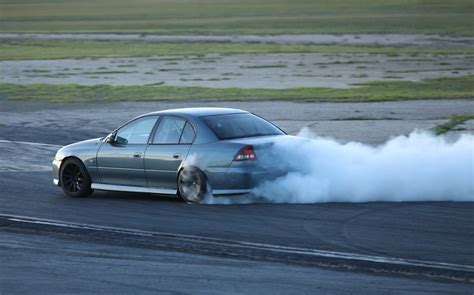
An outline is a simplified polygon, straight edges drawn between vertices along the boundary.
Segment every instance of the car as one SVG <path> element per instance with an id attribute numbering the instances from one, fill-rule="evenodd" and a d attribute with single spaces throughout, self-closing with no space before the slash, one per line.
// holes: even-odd
<path id="1" fill-rule="evenodd" d="M 274 140 L 279 137 L 290 137 L 284 131 L 261 117 L 243 110 L 224 108 L 184 108 L 147 113 L 130 120 L 106 136 L 99 138 L 87 140 L 65 146 L 58 150 L 53 161 L 53 175 L 54 183 L 62 188 L 65 194 L 72 197 L 87 197 L 95 190 L 147 193 L 178 196 L 188 203 L 200 203 L 206 194 L 217 196 L 248 194 L 260 183 L 267 179 L 278 177 L 276 170 L 259 164 L 259 160 Z"/>

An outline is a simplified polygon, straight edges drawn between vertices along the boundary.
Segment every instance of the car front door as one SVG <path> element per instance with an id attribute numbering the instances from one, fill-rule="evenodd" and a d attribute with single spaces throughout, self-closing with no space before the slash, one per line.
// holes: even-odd
<path id="1" fill-rule="evenodd" d="M 159 116 L 145 116 L 137 119 L 126 124 L 116 131 L 114 141 L 110 143 L 104 142 L 98 151 L 97 156 L 97 162 L 101 183 L 107 184 L 146 187 L 147 185 L 144 168 L 144 156 L 150 135 Z"/>
<path id="2" fill-rule="evenodd" d="M 177 186 L 177 174 L 183 160 L 186 158 L 195 136 L 195 132 L 194 128 L 190 122 L 183 118 L 172 116 L 164 116 L 161 120 L 152 139 L 145 152 L 145 171 L 149 188 L 163 188 L 176 190 Z"/>

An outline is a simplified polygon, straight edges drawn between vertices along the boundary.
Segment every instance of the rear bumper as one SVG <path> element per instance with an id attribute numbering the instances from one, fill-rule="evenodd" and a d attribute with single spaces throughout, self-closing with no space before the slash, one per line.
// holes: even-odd
<path id="1" fill-rule="evenodd" d="M 213 194 L 217 196 L 222 195 L 229 195 L 246 194 L 251 192 L 255 188 L 264 182 L 273 180 L 286 174 L 286 172 L 274 169 L 270 170 L 256 169 L 256 167 L 229 167 L 226 171 L 210 173 L 211 174 L 206 173 L 209 179 Z"/>

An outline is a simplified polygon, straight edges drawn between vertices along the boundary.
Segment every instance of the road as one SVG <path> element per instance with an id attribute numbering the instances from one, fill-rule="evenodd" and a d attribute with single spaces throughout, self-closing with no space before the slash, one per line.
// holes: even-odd
<path id="1" fill-rule="evenodd" d="M 20 216 L 29 218 L 29 222 L 0 218 L 0 293 L 11 294 L 25 293 L 46 294 L 54 290 L 58 293 L 247 293 L 317 293 L 344 294 L 350 293 L 383 294 L 414 293 L 467 294 L 473 291 L 474 243 L 474 203 L 446 202 L 285 204 L 209 205 L 190 206 L 172 198 L 135 194 L 95 192 L 91 198 L 75 199 L 64 197 L 60 189 L 52 185 L 51 172 L 46 168 L 57 146 L 92 136 L 127 119 L 118 111 L 124 104 L 91 106 L 19 104 L 4 103 L 0 120 L 0 176 L 0 216 Z M 459 113 L 468 102 L 455 102 L 438 108 L 425 101 L 425 112 L 420 112 L 419 117 L 425 120 L 438 118 L 444 112 Z M 445 264 L 470 268 L 460 274 L 445 267 L 438 271 L 434 268 L 407 267 L 393 262 L 396 258 L 402 261 L 423 261 L 433 265 Z M 269 246 L 283 249 L 298 248 L 325 253 L 329 251 L 350 256 L 342 260 L 304 253 L 273 251 L 262 249 Z M 317 110 L 327 117 L 346 116 L 341 110 L 351 110 L 355 105 L 339 105 L 339 113 L 328 104 L 313 104 L 311 109 Z M 366 104 L 362 111 L 367 113 L 375 112 L 375 108 L 386 108 L 386 112 L 395 112 L 397 104 Z M 360 256 L 393 259 L 389 263 L 361 262 Z M 129 109 L 132 114 L 148 110 L 151 104 L 143 103 Z M 410 118 L 406 105 L 400 104 L 394 115 Z M 270 108 L 260 114 L 278 119 L 276 109 Z M 263 244 L 261 250 L 247 246 L 235 247 L 235 243 Z M 78 224 L 94 226 L 88 229 L 70 227 Z M 294 104 L 293 114 L 306 108 Z M 315 114 L 297 117 L 310 120 Z M 290 126 L 295 127 L 303 121 L 294 121 Z M 387 130 L 379 130 L 382 136 L 387 136 Z M 341 139 L 352 140 L 340 133 Z M 68 227 L 61 226 L 58 222 L 66 223 Z M 71 126 L 79 131 L 70 132 Z M 248 106 L 257 109 L 258 104 Z"/>

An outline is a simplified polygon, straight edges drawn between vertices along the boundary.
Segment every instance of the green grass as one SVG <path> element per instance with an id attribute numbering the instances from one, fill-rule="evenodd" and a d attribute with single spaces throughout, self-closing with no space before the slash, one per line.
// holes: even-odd
<path id="1" fill-rule="evenodd" d="M 96 32 L 182 34 L 267 34 L 298 33 L 415 33 L 473 35 L 472 25 L 473 3 L 469 0 L 356 0 L 241 0 L 237 1 L 223 0 L 181 1 L 173 0 L 88 0 L 75 1 L 59 0 L 24 0 L 20 1 L 0 0 L 1 17 L 0 22 L 0 32 Z"/>
<path id="2" fill-rule="evenodd" d="M 366 74 L 353 74 L 352 73 L 351 78 L 366 78 L 369 76 Z"/>
<path id="3" fill-rule="evenodd" d="M 120 101 L 145 101 L 168 100 L 198 99 L 228 101 L 261 100 L 327 101 L 342 102 L 350 101 L 359 102 L 399 100 L 436 99 L 472 99 L 474 91 L 474 75 L 457 78 L 445 78 L 424 80 L 419 82 L 399 81 L 379 81 L 356 84 L 361 87 L 346 89 L 320 88 L 261 89 L 221 88 L 162 86 L 113 86 L 107 85 L 85 86 L 73 84 L 54 85 L 50 84 L 0 84 L 0 96 L 9 100 L 34 100 L 63 103 L 111 102 Z"/>
<path id="4" fill-rule="evenodd" d="M 117 67 L 121 68 L 136 67 L 138 66 L 135 64 L 120 64 L 122 65 L 117 65 Z M 172 64 L 176 64 L 178 63 L 174 63 Z M 166 63 L 169 64 L 171 63 Z"/>
<path id="5" fill-rule="evenodd" d="M 399 76 L 390 75 L 386 75 L 381 78 L 386 79 L 403 79 L 403 77 Z"/>
<path id="6" fill-rule="evenodd" d="M 469 67 L 464 67 L 462 68 L 453 68 L 449 69 L 437 68 L 427 68 L 423 69 L 423 68 L 407 70 L 387 70 L 386 73 L 397 73 L 401 74 L 406 73 L 412 73 L 431 72 L 450 71 L 467 71 L 472 69 Z"/>
<path id="7" fill-rule="evenodd" d="M 159 69 L 158 71 L 163 72 L 171 72 L 182 71 L 185 69 L 175 68 L 161 68 L 163 69 Z"/>
<path id="8" fill-rule="evenodd" d="M 437 126 L 432 129 L 437 135 L 445 134 L 446 133 L 452 130 L 455 130 L 456 127 L 463 124 L 467 121 L 470 120 L 474 120 L 474 114 L 466 114 L 462 115 L 453 115 L 448 117 L 449 121 L 443 124 Z M 461 129 L 459 130 L 463 130 L 465 129 Z"/>
<path id="9" fill-rule="evenodd" d="M 49 73 L 52 71 L 45 69 L 33 69 L 31 70 L 25 70 L 22 72 L 29 73 Z"/>
<path id="10" fill-rule="evenodd" d="M 24 40 L 0 39 L 0 60 L 21 60 L 79 58 L 120 57 L 147 57 L 163 55 L 176 55 L 176 58 L 150 58 L 150 60 L 180 60 L 185 56 L 204 56 L 210 53 L 226 55 L 233 54 L 278 53 L 344 53 L 385 54 L 390 55 L 397 54 L 474 54 L 474 49 L 470 48 L 421 48 L 411 47 L 365 46 L 295 44 L 217 43 L 195 42 L 191 43 L 169 42 L 146 42 L 106 41 Z"/>
<path id="11" fill-rule="evenodd" d="M 115 74 L 121 74 L 138 73 L 135 71 L 93 71 L 91 72 L 84 72 L 81 74 L 88 75 L 98 75 Z"/>
<path id="12" fill-rule="evenodd" d="M 284 68 L 288 67 L 287 64 L 263 64 L 259 65 L 254 65 L 244 66 L 240 66 L 240 68 L 256 69 L 263 68 Z"/>

